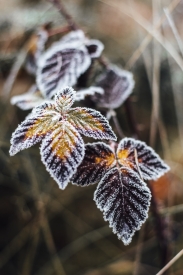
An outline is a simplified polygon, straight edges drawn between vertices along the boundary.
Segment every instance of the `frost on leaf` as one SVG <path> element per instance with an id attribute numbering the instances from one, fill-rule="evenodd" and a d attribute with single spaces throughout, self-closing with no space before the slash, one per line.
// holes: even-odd
<path id="1" fill-rule="evenodd" d="M 92 97 L 93 101 L 95 101 L 99 107 L 103 107 L 107 108 L 112 109 L 118 108 L 129 96 L 132 92 L 134 85 L 133 75 L 130 72 L 123 70 L 116 66 L 112 66 L 108 69 L 107 69 L 105 73 L 100 76 L 96 83 L 96 86 L 98 86 L 104 89 L 104 93 L 103 95 L 97 94 Z"/>
<path id="2" fill-rule="evenodd" d="M 37 87 L 37 85 L 33 85 L 26 93 L 20 95 L 14 96 L 11 99 L 11 104 L 14 105 L 18 106 L 20 109 L 25 110 L 29 110 L 44 102 L 45 102 L 45 100 L 42 96 L 40 92 Z"/>
<path id="3" fill-rule="evenodd" d="M 62 43 L 69 44 L 67 43 L 72 43 L 80 41 L 82 43 L 84 43 L 85 39 L 86 39 L 85 36 L 84 32 L 81 30 L 74 30 L 76 31 L 72 31 L 65 35 L 64 35 L 60 41 Z"/>
<path id="4" fill-rule="evenodd" d="M 143 142 L 130 138 L 124 138 L 119 144 L 118 148 L 117 153 L 118 162 L 122 165 L 126 167 L 132 168 L 135 172 L 139 173 L 138 168 L 139 167 L 142 177 L 145 180 L 154 180 L 160 177 L 166 172 L 170 169 L 169 168 L 152 148 L 148 146 Z M 137 157 L 135 157 L 135 151 L 136 149 L 136 153 Z"/>
<path id="5" fill-rule="evenodd" d="M 160 166 L 163 174 L 168 168 L 154 151 L 144 143 L 130 138 L 124 138 L 119 144 L 116 153 L 107 145 L 101 142 L 86 145 L 84 158 L 71 180 L 75 184 L 81 186 L 87 186 L 99 182 L 97 189 L 94 195 L 94 199 L 98 207 L 103 213 L 104 219 L 108 221 L 114 232 L 126 245 L 130 243 L 133 236 L 136 230 L 139 230 L 142 224 L 146 220 L 150 202 L 151 195 L 149 190 L 143 180 L 151 176 L 160 176 Z"/>
<path id="6" fill-rule="evenodd" d="M 135 231 L 139 230 L 142 224 L 146 220 L 150 202 L 151 195 L 149 189 L 145 185 L 141 179 L 131 170 L 127 168 L 113 168 L 106 174 L 100 182 L 96 190 L 94 195 L 94 199 L 96 203 L 98 208 L 103 212 L 104 219 L 109 222 L 110 227 L 112 227 L 114 233 L 117 234 L 118 238 L 122 240 L 125 245 L 128 245 L 131 241 L 133 234 L 134 236 Z"/>
<path id="7" fill-rule="evenodd" d="M 43 54 L 38 63 L 37 80 L 38 87 L 45 97 L 50 98 L 55 94 L 58 89 L 62 89 L 66 86 L 72 86 L 76 84 L 78 77 L 86 71 L 89 67 L 91 63 L 91 58 L 86 47 L 85 46 L 83 41 L 77 37 L 74 39 L 70 39 L 73 38 L 71 34 L 68 34 L 72 37 L 63 37 L 60 41 L 56 42 Z"/>
<path id="8" fill-rule="evenodd" d="M 114 153 L 109 146 L 104 143 L 100 142 L 96 143 L 88 144 L 85 147 L 85 154 L 84 158 L 82 162 L 78 168 L 76 173 L 71 180 L 73 183 L 79 186 L 87 186 L 91 184 L 94 184 L 100 181 L 101 179 L 105 174 L 107 172 L 116 164 L 115 156 Z"/>
<path id="9" fill-rule="evenodd" d="M 75 101 L 77 101 L 84 100 L 86 96 L 96 95 L 94 94 L 96 93 L 103 94 L 104 92 L 104 90 L 100 87 L 91 86 L 88 88 L 84 89 L 77 91 L 77 92 L 75 96 Z"/>
<path id="10" fill-rule="evenodd" d="M 46 167 L 46 168 L 59 185 L 60 188 L 64 189 L 70 179 L 76 171 L 77 167 L 81 162 L 84 156 L 84 144 L 80 134 L 88 135 L 107 139 L 110 137 L 115 138 L 114 133 L 105 119 L 99 112 L 95 112 L 95 110 L 83 108 L 76 108 L 70 109 L 75 99 L 75 92 L 70 86 L 60 91 L 55 95 L 55 99 L 53 102 L 49 101 L 43 103 L 33 109 L 31 114 L 21 123 L 15 131 L 12 136 L 11 142 L 10 155 L 14 155 L 21 150 L 28 148 L 42 140 L 41 151 L 42 160 Z M 90 124 L 88 128 L 86 127 L 87 119 Z"/>
<path id="11" fill-rule="evenodd" d="M 61 92 L 56 94 L 54 100 L 55 98 L 55 101 L 58 107 L 57 106 L 58 110 L 59 112 L 59 110 L 63 112 L 64 111 L 66 111 L 70 109 L 70 108 L 73 104 L 75 100 L 75 96 L 76 92 L 70 87 L 65 87 Z"/>
<path id="12" fill-rule="evenodd" d="M 104 116 L 101 115 L 101 113 L 95 110 L 87 108 L 81 108 L 77 107 L 79 108 L 74 108 L 69 110 L 68 112 L 69 116 L 69 122 L 82 134 L 86 136 L 95 138 L 96 139 L 109 139 L 116 140 L 116 137 L 111 128 L 107 120 Z"/>
<path id="13" fill-rule="evenodd" d="M 50 134 L 46 137 L 42 143 L 40 150 L 41 152 L 41 158 L 46 167 L 47 170 L 58 184 L 61 189 L 65 189 L 70 179 L 75 172 L 77 167 L 81 162 L 84 156 L 84 144 L 82 139 L 78 132 L 74 128 L 74 127 L 67 122 L 63 123 L 65 124 L 60 125 Z"/>
<path id="14" fill-rule="evenodd" d="M 53 115 L 50 111 L 52 104 L 49 104 L 45 103 L 43 108 L 44 108 L 44 112 L 36 112 L 34 108 L 34 113 L 31 113 L 17 128 L 13 134 L 10 143 L 11 141 L 10 155 L 14 155 L 18 152 L 22 150 L 26 149 L 34 145 L 39 142 L 45 137 L 48 132 L 54 129 L 56 125 L 55 124 L 53 118 L 52 120 Z"/>

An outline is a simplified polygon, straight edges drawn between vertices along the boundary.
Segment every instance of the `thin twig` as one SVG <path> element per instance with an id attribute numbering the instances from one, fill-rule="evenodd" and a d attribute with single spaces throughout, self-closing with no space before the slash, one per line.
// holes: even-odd
<path id="1" fill-rule="evenodd" d="M 133 272 L 133 275 L 137 275 L 140 274 L 140 264 L 141 256 L 143 248 L 143 241 L 145 230 L 145 225 L 143 224 L 139 233 L 138 241 L 136 251 L 135 260 Z"/>
<path id="2" fill-rule="evenodd" d="M 179 66 L 182 71 L 183 71 L 183 60 L 179 54 L 176 50 L 168 41 L 164 39 L 160 33 L 156 29 L 152 30 L 152 28 L 148 21 L 140 15 L 134 12 L 130 11 L 129 10 L 128 6 L 122 3 L 122 4 L 120 7 L 118 3 L 117 3 L 110 1 L 99 0 L 99 1 L 112 7 L 120 11 L 124 14 L 129 17 L 137 23 L 150 34 L 160 43 L 165 50 L 169 53 Z"/>
<path id="3" fill-rule="evenodd" d="M 117 117 L 115 112 L 115 115 L 112 115 L 112 118 L 117 131 L 119 136 L 121 139 L 125 137 L 125 136 L 122 130 Z"/>
<path id="4" fill-rule="evenodd" d="M 151 202 L 151 207 L 154 218 L 155 216 L 156 224 L 156 232 L 160 247 L 161 251 L 161 259 L 162 265 L 163 267 L 166 263 L 168 252 L 167 240 L 164 233 L 164 225 L 163 220 L 158 209 L 157 203 L 156 200 L 153 189 L 150 183 L 149 186 L 152 195 Z"/>
<path id="5" fill-rule="evenodd" d="M 172 260 L 167 263 L 167 265 L 163 266 L 165 267 L 161 269 L 156 275 L 161 275 L 173 265 L 183 254 L 183 248 Z"/>
<path id="6" fill-rule="evenodd" d="M 142 181 L 143 181 L 143 178 L 139 165 L 138 157 L 136 148 L 135 147 L 134 152 L 135 161 L 137 168 L 138 172 Z"/>
<path id="7" fill-rule="evenodd" d="M 48 37 L 49 37 L 59 34 L 67 32 L 71 30 L 71 26 L 69 25 L 65 25 L 67 26 L 64 26 L 57 28 L 52 29 L 48 31 Z"/>
<path id="8" fill-rule="evenodd" d="M 55 6 L 63 17 L 64 17 L 72 29 L 73 30 L 77 30 L 79 28 L 75 22 L 74 21 L 72 17 L 66 10 L 61 0 L 49 0 L 54 6 L 55 4 Z"/>

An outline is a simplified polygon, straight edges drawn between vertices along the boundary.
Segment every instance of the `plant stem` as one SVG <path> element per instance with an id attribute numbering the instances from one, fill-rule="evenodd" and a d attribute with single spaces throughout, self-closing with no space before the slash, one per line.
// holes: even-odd
<path id="1" fill-rule="evenodd" d="M 58 10 L 60 13 L 66 20 L 70 26 L 72 30 L 76 30 L 79 29 L 79 28 L 75 22 L 74 21 L 72 17 L 66 10 L 62 2 L 63 1 L 55 0 L 49 0 Z"/>
<path id="2" fill-rule="evenodd" d="M 158 212 L 158 208 L 156 200 L 153 189 L 150 183 L 149 186 L 149 187 L 151 191 L 152 197 L 151 202 L 151 206 L 152 212 L 155 218 L 156 222 L 156 230 L 157 238 L 158 238 L 161 251 L 161 266 L 165 266 L 165 265 L 167 262 L 169 252 L 168 250 L 167 239 L 164 233 L 164 226 L 163 219 L 161 216 L 159 210 Z"/>
<path id="3" fill-rule="evenodd" d="M 49 30 L 48 32 L 48 36 L 50 37 L 55 35 L 67 32 L 71 30 L 71 26 L 70 25 L 66 25 L 66 26 L 61 27 Z"/>
<path id="4" fill-rule="evenodd" d="M 126 112 L 126 113 L 128 120 L 130 126 L 133 132 L 134 137 L 137 138 L 138 138 L 139 135 L 138 132 L 134 116 L 133 109 L 131 104 L 131 100 L 129 97 L 125 102 L 124 104 Z"/>

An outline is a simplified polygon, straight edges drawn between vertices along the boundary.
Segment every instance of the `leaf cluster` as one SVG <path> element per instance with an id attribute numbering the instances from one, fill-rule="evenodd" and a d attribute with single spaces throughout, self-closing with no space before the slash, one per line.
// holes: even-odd
<path id="1" fill-rule="evenodd" d="M 106 66 L 101 75 L 94 79 L 94 86 L 82 87 L 78 84 L 80 77 L 87 77 L 95 61 L 100 63 L 100 57 L 104 47 L 102 42 L 88 38 L 82 30 L 71 31 L 45 50 L 45 44 L 49 37 L 48 33 L 44 28 L 39 30 L 36 39 L 26 63 L 27 71 L 35 76 L 35 83 L 28 92 L 20 96 L 14 96 L 10 102 L 25 110 L 32 109 L 30 113 L 14 132 L 11 139 L 10 155 L 14 155 L 19 151 L 29 148 L 37 143 L 41 143 L 40 149 L 41 159 L 47 170 L 57 183 L 61 189 L 65 189 L 69 181 L 79 186 L 87 186 L 91 184 L 98 184 L 94 196 L 97 206 L 103 213 L 104 218 L 109 224 L 115 234 L 123 241 L 125 245 L 129 244 L 136 230 L 138 230 L 147 218 L 151 195 L 145 180 L 155 180 L 167 172 L 169 168 L 153 150 L 143 142 L 130 138 L 124 138 L 117 144 L 117 139 L 107 119 L 97 110 L 86 107 L 73 107 L 74 102 L 82 100 L 87 96 L 100 107 L 110 110 L 117 108 L 128 98 L 134 87 L 133 77 L 131 73 L 111 64 Z M 108 144 L 100 142 L 85 144 L 82 136 L 108 141 Z"/>

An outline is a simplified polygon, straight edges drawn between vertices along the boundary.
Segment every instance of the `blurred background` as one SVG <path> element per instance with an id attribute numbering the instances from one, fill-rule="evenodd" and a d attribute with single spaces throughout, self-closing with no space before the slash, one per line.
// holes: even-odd
<path id="1" fill-rule="evenodd" d="M 171 167 L 171 171 L 157 181 L 149 183 L 153 193 L 153 198 L 148 219 L 140 231 L 136 232 L 130 245 L 125 247 L 116 237 L 103 219 L 102 214 L 97 208 L 93 200 L 93 193 L 96 186 L 81 188 L 69 184 L 65 190 L 61 191 L 45 169 L 40 159 L 39 149 L 38 145 L 21 152 L 13 157 L 9 157 L 10 138 L 12 133 L 29 112 L 20 110 L 15 106 L 10 105 L 10 98 L 14 95 L 25 93 L 34 82 L 34 78 L 27 73 L 23 65 L 26 54 L 25 45 L 30 36 L 38 26 L 51 21 L 54 26 L 61 26 L 66 24 L 65 20 L 51 3 L 41 0 L 0 0 L 0 141 L 0 275 L 42 275 L 81 275 L 154 275 L 172 258 L 183 248 L 183 63 L 183 0 L 63 0 L 64 6 L 89 37 L 100 40 L 105 44 L 104 55 L 109 61 L 134 73 L 135 85 L 134 91 L 130 98 L 130 103 L 139 138 L 152 146 Z M 134 130 L 127 115 L 128 104 L 124 104 L 117 111 L 117 116 L 125 135 L 129 137 L 134 135 Z M 166 274 L 173 275 L 183 275 L 183 256 L 171 266 Z"/>

